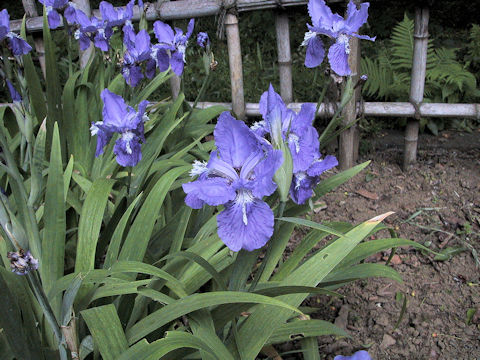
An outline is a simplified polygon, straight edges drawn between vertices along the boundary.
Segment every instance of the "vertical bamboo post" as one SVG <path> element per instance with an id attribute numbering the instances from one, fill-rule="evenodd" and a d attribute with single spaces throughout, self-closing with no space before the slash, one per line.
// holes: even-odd
<path id="1" fill-rule="evenodd" d="M 340 134 L 339 139 L 339 166 L 342 171 L 352 167 L 357 157 L 358 145 L 356 145 L 356 141 L 358 141 L 358 136 L 356 136 L 356 125 L 352 125 L 351 124 L 356 120 L 357 112 L 357 103 L 360 96 L 360 87 L 357 87 L 354 91 L 353 95 L 349 102 L 347 103 L 342 112 L 343 118 L 341 126 L 344 127 L 351 125 L 351 126 Z M 360 44 L 359 39 L 355 37 L 351 37 L 349 42 L 350 46 L 350 52 L 348 61 L 351 71 L 352 84 L 354 85 L 358 82 L 360 69 Z"/>
<path id="2" fill-rule="evenodd" d="M 170 82 L 171 91 L 172 97 L 173 100 L 177 99 L 178 95 L 179 95 L 181 86 L 181 79 L 178 75 L 174 74 L 173 73 L 169 80 Z"/>
<path id="3" fill-rule="evenodd" d="M 238 21 L 237 16 L 228 12 L 225 18 L 226 32 L 229 61 L 231 86 L 232 102 L 232 110 L 238 119 L 244 119 L 246 115 L 245 108 L 244 90 L 243 83 L 243 75 L 242 62 Z"/>
<path id="4" fill-rule="evenodd" d="M 89 48 L 84 51 L 80 51 L 80 67 L 84 69 L 87 65 L 90 58 L 91 57 L 94 50 L 93 44 L 90 44 Z M 90 17 L 91 15 L 91 9 L 90 5 L 89 0 L 72 0 L 72 2 L 76 4 L 79 9 L 83 11 L 86 15 Z"/>
<path id="5" fill-rule="evenodd" d="M 405 143 L 403 167 L 405 170 L 417 161 L 416 160 L 420 114 L 418 109 L 423 100 L 425 81 L 427 59 L 428 37 L 429 8 L 415 8 L 415 15 L 414 40 L 414 48 L 412 69 L 410 95 L 410 101 L 415 107 L 415 119 L 408 119 L 405 135 Z"/>
<path id="6" fill-rule="evenodd" d="M 36 52 L 37 52 L 42 73 L 45 79 L 46 74 L 45 63 L 45 59 L 44 52 L 45 52 L 43 40 L 41 36 L 35 34 L 33 35 L 35 46 Z M 37 9 L 35 4 L 35 0 L 22 0 L 23 6 L 27 17 L 37 17 L 38 15 Z"/>
<path id="7" fill-rule="evenodd" d="M 280 82 L 280 93 L 283 100 L 287 104 L 293 102 L 292 75 L 292 68 L 290 42 L 289 21 L 286 12 L 281 12 L 276 14 L 276 30 L 277 46 L 279 70 Z"/>

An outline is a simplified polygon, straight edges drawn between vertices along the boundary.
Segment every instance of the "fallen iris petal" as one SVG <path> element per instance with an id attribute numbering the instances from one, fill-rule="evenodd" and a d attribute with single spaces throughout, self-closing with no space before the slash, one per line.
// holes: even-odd
<path id="1" fill-rule="evenodd" d="M 368 353 L 368 352 L 364 350 L 359 350 L 361 351 L 358 351 L 351 356 L 347 356 L 339 355 L 335 356 L 334 360 L 372 360 L 372 359 Z"/>

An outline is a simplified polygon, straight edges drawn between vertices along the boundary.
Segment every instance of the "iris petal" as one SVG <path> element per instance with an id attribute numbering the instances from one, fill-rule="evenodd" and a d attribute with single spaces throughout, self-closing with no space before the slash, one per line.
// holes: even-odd
<path id="1" fill-rule="evenodd" d="M 348 55 L 346 52 L 346 48 L 344 42 L 337 42 L 331 46 L 328 53 L 328 57 L 330 65 L 333 71 L 340 76 L 346 76 L 352 74 L 348 64 Z"/>
<path id="2" fill-rule="evenodd" d="M 198 180 L 188 183 L 182 185 L 184 192 L 188 194 L 191 194 L 211 206 L 216 206 L 224 204 L 234 199 L 236 195 L 235 191 L 229 183 L 227 179 L 217 177 L 215 178 L 210 178 L 202 180 Z"/>
<path id="3" fill-rule="evenodd" d="M 323 61 L 325 55 L 325 51 L 324 49 L 322 40 L 318 36 L 314 36 L 308 41 L 307 48 L 305 60 L 305 66 L 309 68 L 313 68 L 319 66 Z"/>
<path id="4" fill-rule="evenodd" d="M 353 1 L 349 1 L 347 8 L 347 14 L 345 24 L 349 29 L 349 31 L 353 32 L 357 32 L 364 23 L 366 23 L 368 17 L 368 13 L 369 3 L 362 3 L 359 10 L 356 5 Z"/>
<path id="5" fill-rule="evenodd" d="M 220 157 L 235 168 L 241 168 L 251 153 L 259 150 L 260 146 L 254 134 L 243 121 L 237 120 L 231 116 L 229 112 L 223 112 L 219 117 L 214 132 L 215 142 L 220 154 Z"/>
<path id="6" fill-rule="evenodd" d="M 314 162 L 307 171 L 308 175 L 313 176 L 318 176 L 324 172 L 331 169 L 336 166 L 338 165 L 338 161 L 335 156 L 329 155 L 327 155 L 323 160 L 319 160 Z"/>
<path id="7" fill-rule="evenodd" d="M 249 202 L 236 201 L 232 201 L 226 204 L 224 210 L 217 216 L 218 230 L 218 234 L 221 240 L 233 251 L 238 251 L 242 249 L 249 251 L 261 248 L 270 239 L 273 234 L 274 222 L 274 215 L 268 204 L 263 201 L 257 199 Z"/>
<path id="8" fill-rule="evenodd" d="M 333 20 L 333 16 L 332 12 L 328 6 L 326 5 L 324 0 L 310 0 L 308 3 L 308 11 L 311 18 L 314 26 L 318 26 L 322 25 L 326 27 L 331 27 Z"/>
<path id="9" fill-rule="evenodd" d="M 103 111 L 103 119 L 106 125 L 110 125 L 116 127 L 121 130 L 125 124 L 125 119 L 128 113 L 127 110 L 127 106 L 124 101 L 122 97 L 112 92 L 107 89 L 104 89 L 101 94 L 101 97 L 104 104 Z"/>

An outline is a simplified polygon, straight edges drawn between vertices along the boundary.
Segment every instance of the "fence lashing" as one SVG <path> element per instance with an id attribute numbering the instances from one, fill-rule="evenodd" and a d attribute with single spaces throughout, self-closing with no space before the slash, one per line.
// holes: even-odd
<path id="1" fill-rule="evenodd" d="M 404 170 L 414 164 L 416 160 L 419 126 L 419 122 L 421 115 L 419 107 L 423 100 L 425 83 L 428 43 L 428 32 L 429 12 L 429 8 L 415 8 L 415 14 L 414 37 L 414 49 L 412 63 L 412 68 L 410 94 L 410 101 L 415 109 L 415 114 L 414 118 L 408 120 L 405 132 L 405 142 L 403 166 Z"/>
<path id="2" fill-rule="evenodd" d="M 40 65 L 44 78 L 46 77 L 45 56 L 45 51 L 43 39 L 41 36 L 35 35 L 33 37 L 36 51 L 38 55 Z M 30 18 L 37 17 L 38 15 L 37 9 L 35 4 L 35 0 L 21 0 L 27 17 Z"/>
<path id="3" fill-rule="evenodd" d="M 289 20 L 286 11 L 281 11 L 276 14 L 276 19 L 275 23 L 278 58 L 280 86 L 280 95 L 285 103 L 289 103 L 293 101 L 292 74 L 292 64 L 290 43 Z"/>

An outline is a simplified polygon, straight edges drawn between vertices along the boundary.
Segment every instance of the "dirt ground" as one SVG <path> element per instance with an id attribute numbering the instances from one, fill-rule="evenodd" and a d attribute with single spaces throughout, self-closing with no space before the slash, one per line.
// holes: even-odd
<path id="1" fill-rule="evenodd" d="M 467 249 L 445 261 L 433 261 L 434 255 L 410 248 L 399 248 L 392 260 L 392 265 L 404 280 L 403 284 L 376 278 L 347 285 L 339 290 L 346 298 L 333 300 L 327 297 L 309 300 L 308 305 L 318 307 L 318 313 L 311 316 L 335 322 L 349 332 L 353 339 L 336 340 L 331 337 L 319 337 L 319 346 L 324 359 L 332 359 L 335 354 L 349 355 L 360 349 L 367 349 L 373 359 L 480 360 L 480 271 L 478 255 L 480 251 L 480 131 L 472 134 L 445 132 L 438 137 L 423 135 L 420 140 L 417 164 L 408 173 L 401 170 L 403 139 L 400 133 L 384 133 L 368 140 L 370 151 L 358 161 L 372 160 L 371 165 L 359 175 L 325 197 L 326 208 L 316 215 L 316 221 L 336 220 L 358 223 L 388 211 L 395 211 L 394 215 L 386 219 L 386 223 L 397 230 L 399 237 L 410 239 L 438 251 L 458 247 Z M 406 311 L 399 325 L 395 329 L 402 307 L 401 294 L 405 294 L 407 301 Z M 391 250 L 370 258 L 366 262 L 385 262 Z"/>

